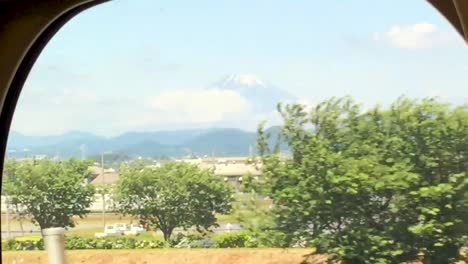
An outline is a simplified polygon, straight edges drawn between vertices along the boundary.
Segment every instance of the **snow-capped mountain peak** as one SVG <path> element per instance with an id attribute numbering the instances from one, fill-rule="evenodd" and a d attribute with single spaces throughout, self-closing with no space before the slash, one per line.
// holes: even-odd
<path id="1" fill-rule="evenodd" d="M 265 82 L 259 77 L 253 74 L 231 74 L 223 79 L 217 84 L 218 88 L 235 87 L 251 87 L 262 88 L 267 86 Z"/>
<path id="2" fill-rule="evenodd" d="M 229 76 L 228 79 L 230 81 L 238 82 L 240 84 L 248 86 L 265 86 L 264 82 L 257 76 L 253 74 L 243 74 L 237 75 L 233 74 Z"/>
<path id="3" fill-rule="evenodd" d="M 214 89 L 235 91 L 245 98 L 254 106 L 254 110 L 258 113 L 262 113 L 274 111 L 278 102 L 296 101 L 296 97 L 292 95 L 269 82 L 263 80 L 255 74 L 231 74 L 217 82 L 213 86 Z"/>

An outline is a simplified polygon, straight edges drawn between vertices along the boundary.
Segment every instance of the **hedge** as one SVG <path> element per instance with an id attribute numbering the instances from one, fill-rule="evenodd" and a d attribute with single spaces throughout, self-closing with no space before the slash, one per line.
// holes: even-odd
<path id="1" fill-rule="evenodd" d="M 167 243 L 159 240 L 145 240 L 133 237 L 101 238 L 87 238 L 76 236 L 66 237 L 65 244 L 66 249 L 70 250 L 83 249 L 151 249 L 168 247 L 177 248 L 255 248 L 260 247 L 277 248 L 290 246 L 285 241 L 284 235 L 276 232 L 262 232 L 258 233 L 243 231 L 244 232 L 223 233 L 217 235 L 213 238 L 196 234 L 184 235 L 180 233 L 176 235 Z M 28 240 L 16 240 L 12 239 L 2 242 L 2 251 L 42 250 L 44 250 L 44 243 L 42 239 L 36 241 Z"/>
<path id="2" fill-rule="evenodd" d="M 126 237 L 118 238 L 86 238 L 75 236 L 71 237 L 67 237 L 65 241 L 65 246 L 67 250 L 88 249 L 145 249 L 164 248 L 164 242 L 158 240 L 150 241 Z M 22 241 L 12 239 L 2 242 L 2 251 L 11 251 L 34 250 L 44 250 L 44 243 L 42 239 L 35 241 L 28 240 Z"/>

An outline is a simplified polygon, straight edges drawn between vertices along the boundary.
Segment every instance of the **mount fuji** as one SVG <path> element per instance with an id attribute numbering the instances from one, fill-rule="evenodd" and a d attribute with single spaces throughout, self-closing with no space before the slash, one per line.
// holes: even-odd
<path id="1" fill-rule="evenodd" d="M 297 101 L 297 98 L 291 94 L 268 82 L 253 74 L 232 74 L 225 77 L 212 85 L 214 89 L 235 91 L 248 100 L 252 104 L 254 112 L 259 113 L 263 113 L 270 112 L 276 109 L 276 105 L 280 102 L 293 102 Z"/>

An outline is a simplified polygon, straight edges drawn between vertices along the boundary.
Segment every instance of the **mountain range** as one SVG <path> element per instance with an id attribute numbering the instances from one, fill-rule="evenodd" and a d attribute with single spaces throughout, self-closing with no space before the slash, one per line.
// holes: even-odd
<path id="1" fill-rule="evenodd" d="M 232 128 L 207 128 L 203 129 L 179 130 L 144 132 L 127 132 L 115 137 L 103 137 L 88 132 L 74 131 L 59 135 L 43 136 L 30 136 L 14 131 L 10 133 L 7 146 L 8 156 L 21 158 L 26 156 L 45 155 L 51 157 L 67 158 L 72 157 L 89 157 L 98 156 L 104 152 L 110 152 L 123 157 L 180 157 L 185 155 L 243 156 L 255 153 L 256 141 L 257 137 L 255 132 Z M 253 74 L 231 74 L 210 85 L 208 89 L 233 91 L 241 96 L 253 106 L 252 115 L 259 114 L 268 114 L 274 111 L 278 102 L 295 102 L 297 98 L 273 84 L 260 78 Z M 272 136 L 272 144 L 280 130 L 280 126 L 274 126 L 268 129 Z M 212 127 L 219 127 L 232 126 L 228 123 L 224 123 L 222 119 L 219 123 L 212 123 Z M 283 150 L 287 149 L 284 142 L 281 146 Z"/>
<path id="2" fill-rule="evenodd" d="M 30 136 L 14 131 L 9 134 L 7 151 L 9 157 L 21 158 L 26 156 L 45 155 L 51 157 L 67 158 L 74 157 L 78 158 L 96 156 L 104 152 L 110 152 L 131 157 L 181 157 L 186 155 L 209 156 L 246 156 L 255 152 L 256 141 L 257 137 L 255 132 L 246 131 L 232 128 L 215 128 L 209 129 L 180 130 L 147 132 L 128 132 L 115 137 L 103 137 L 88 132 L 74 131 L 60 135 L 50 136 Z M 275 142 L 276 136 L 280 131 L 280 127 L 276 126 L 266 130 L 271 134 L 271 145 Z M 282 149 L 286 148 L 283 143 Z"/>

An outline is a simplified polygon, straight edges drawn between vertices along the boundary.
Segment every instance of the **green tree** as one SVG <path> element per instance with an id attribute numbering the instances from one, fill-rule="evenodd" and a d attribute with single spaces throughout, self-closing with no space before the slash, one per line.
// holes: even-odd
<path id="1" fill-rule="evenodd" d="M 82 217 L 89 212 L 88 208 L 93 200 L 94 190 L 92 186 L 83 184 L 89 176 L 88 170 L 89 162 L 85 161 L 70 160 L 57 162 L 45 159 L 47 160 L 32 160 L 19 162 L 7 160 L 4 175 L 7 179 L 3 187 L 6 194 L 10 196 L 12 203 L 20 207 L 19 213 L 29 217 L 33 222 L 38 224 L 41 229 L 53 227 L 74 227 L 73 216 L 77 216 Z"/>
<path id="2" fill-rule="evenodd" d="M 213 226 L 217 226 L 215 213 L 227 214 L 231 210 L 233 193 L 232 189 L 210 171 L 201 169 L 194 165 L 181 162 L 165 163 L 161 168 L 147 168 L 142 164 L 130 167 L 125 165 L 121 170 L 121 177 L 118 187 L 118 203 L 122 212 L 137 216 L 143 221 L 151 224 L 163 232 L 165 241 L 169 240 L 175 228 L 180 227 L 185 229 L 194 226 L 201 232 L 208 230 Z"/>
<path id="3" fill-rule="evenodd" d="M 465 220 L 467 216 L 467 173 L 468 169 L 467 142 L 468 113 L 464 107 L 452 108 L 431 99 L 417 101 L 401 98 L 386 111 L 378 107 L 362 113 L 358 105 L 349 98 L 331 99 L 319 104 L 309 111 L 300 105 L 279 106 L 279 111 L 284 120 L 282 135 L 292 152 L 291 160 L 281 160 L 275 151 L 270 151 L 263 129 L 263 123 L 259 127 L 259 152 L 263 153 L 264 175 L 268 188 L 261 188 L 274 199 L 277 226 L 294 239 L 308 239 L 321 250 L 329 253 L 346 263 L 398 263 L 416 258 L 419 252 L 424 252 L 424 263 L 447 263 L 455 260 L 467 233 Z"/>
<path id="4" fill-rule="evenodd" d="M 416 187 L 409 190 L 405 198 L 400 200 L 397 205 L 399 215 L 409 224 L 408 230 L 415 236 L 413 245 L 425 254 L 424 263 L 445 263 L 454 262 L 459 255 L 459 251 L 462 244 L 467 242 L 468 228 L 468 112 L 467 106 L 452 107 L 447 104 L 440 103 L 433 99 L 426 99 L 418 102 L 405 98 L 401 98 L 393 104 L 389 112 L 389 123 L 393 125 L 392 133 L 405 143 L 399 148 L 398 159 L 406 158 L 410 160 L 413 172 L 419 175 L 419 181 Z"/>

